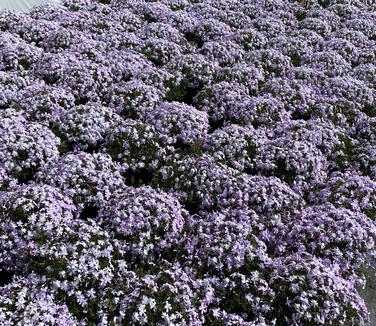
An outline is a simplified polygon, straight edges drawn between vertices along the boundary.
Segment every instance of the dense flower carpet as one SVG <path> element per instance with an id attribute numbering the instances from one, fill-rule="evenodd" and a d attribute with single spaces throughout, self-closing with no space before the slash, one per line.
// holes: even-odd
<path id="1" fill-rule="evenodd" d="M 369 319 L 368 309 L 358 290 L 366 285 L 362 269 L 375 258 L 376 221 L 376 5 L 369 1 L 321 0 L 317 1 L 247 0 L 64 0 L 61 5 L 39 6 L 27 13 L 0 12 L 0 326 L 168 325 L 173 326 L 272 326 L 365 325 Z"/>

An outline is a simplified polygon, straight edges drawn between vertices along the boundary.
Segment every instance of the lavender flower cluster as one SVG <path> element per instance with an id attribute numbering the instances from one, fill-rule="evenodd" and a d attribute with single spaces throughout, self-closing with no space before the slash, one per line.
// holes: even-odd
<path id="1" fill-rule="evenodd" d="M 315 0 L 309 1 L 249 0 L 63 0 L 61 5 L 38 6 L 28 13 L 0 12 L 0 324 L 73 326 L 96 325 L 265 326 L 365 325 L 370 321 L 367 306 L 358 291 L 367 282 L 362 271 L 376 256 L 376 6 L 370 1 Z"/>

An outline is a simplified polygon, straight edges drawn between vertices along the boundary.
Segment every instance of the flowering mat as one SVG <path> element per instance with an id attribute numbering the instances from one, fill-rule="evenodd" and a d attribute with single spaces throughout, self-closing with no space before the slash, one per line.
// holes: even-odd
<path id="1" fill-rule="evenodd" d="M 376 5 L 366 1 L 325 0 L 300 2 L 276 0 L 152 0 L 66 0 L 60 5 L 36 7 L 27 14 L 0 11 L 0 326 L 78 325 L 263 326 L 365 325 L 369 320 L 368 308 L 360 292 L 366 285 L 365 272 L 375 257 L 376 214 Z"/>

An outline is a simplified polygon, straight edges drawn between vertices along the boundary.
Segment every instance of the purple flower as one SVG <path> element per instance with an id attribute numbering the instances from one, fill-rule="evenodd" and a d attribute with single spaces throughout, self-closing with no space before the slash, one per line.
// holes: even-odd
<path id="1" fill-rule="evenodd" d="M 376 63 L 376 8 L 372 1 L 318 0 L 303 1 L 209 0 L 64 0 L 60 4 L 39 6 L 26 13 L 0 12 L 0 325 L 174 325 L 189 326 L 212 325 L 272 326 L 367 325 L 368 310 L 358 291 L 368 280 L 361 270 L 375 259 L 376 165 Z"/>

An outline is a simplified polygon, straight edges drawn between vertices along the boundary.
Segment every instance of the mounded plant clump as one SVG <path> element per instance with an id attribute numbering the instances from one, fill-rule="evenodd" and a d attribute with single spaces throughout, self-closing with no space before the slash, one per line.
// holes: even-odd
<path id="1" fill-rule="evenodd" d="M 75 326 L 97 325 L 266 326 L 367 325 L 370 312 L 359 291 L 367 283 L 363 271 L 376 255 L 376 8 L 372 1 L 190 0 L 63 0 L 61 4 L 36 7 L 28 13 L 0 12 L 0 324 Z"/>

